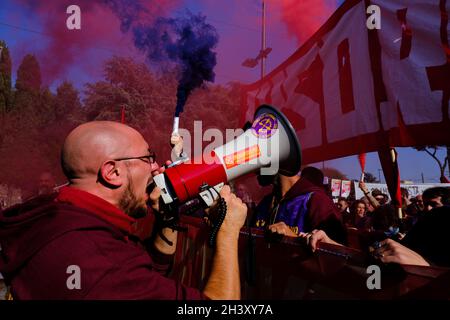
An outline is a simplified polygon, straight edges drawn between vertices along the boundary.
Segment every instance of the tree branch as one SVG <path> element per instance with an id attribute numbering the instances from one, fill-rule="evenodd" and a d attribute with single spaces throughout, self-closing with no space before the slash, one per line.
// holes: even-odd
<path id="1" fill-rule="evenodd" d="M 426 148 L 423 150 L 426 152 L 438 163 L 441 173 L 441 177 L 442 176 L 445 169 L 445 165 L 443 166 L 441 161 L 435 156 L 437 149 L 438 148 L 434 147 L 434 152 L 432 153 Z"/>

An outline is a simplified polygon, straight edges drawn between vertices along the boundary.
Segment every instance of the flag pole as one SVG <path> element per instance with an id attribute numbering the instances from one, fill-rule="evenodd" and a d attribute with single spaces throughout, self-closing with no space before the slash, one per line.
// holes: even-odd
<path id="1" fill-rule="evenodd" d="M 366 157 L 366 153 L 362 153 L 358 155 L 358 158 L 361 169 L 361 176 L 360 181 L 364 181 L 365 175 L 365 169 Z"/>

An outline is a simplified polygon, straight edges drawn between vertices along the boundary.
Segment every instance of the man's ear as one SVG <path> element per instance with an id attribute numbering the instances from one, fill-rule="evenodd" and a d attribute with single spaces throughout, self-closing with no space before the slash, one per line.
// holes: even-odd
<path id="1" fill-rule="evenodd" d="M 115 187 L 120 187 L 123 183 L 123 178 L 122 169 L 121 169 L 117 166 L 117 162 L 112 160 L 111 160 L 104 162 L 101 167 L 100 170 L 99 174 L 100 174 L 102 180 L 108 184 Z"/>

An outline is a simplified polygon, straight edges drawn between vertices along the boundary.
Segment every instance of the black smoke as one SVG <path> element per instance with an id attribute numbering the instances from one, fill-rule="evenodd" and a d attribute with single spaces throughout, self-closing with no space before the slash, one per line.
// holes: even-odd
<path id="1" fill-rule="evenodd" d="M 217 62 L 214 50 L 218 42 L 218 34 L 215 28 L 206 22 L 206 16 L 200 14 L 194 14 L 187 11 L 184 16 L 175 18 L 158 17 L 154 22 L 148 23 L 143 18 L 148 11 L 139 1 L 121 0 L 103 0 L 121 20 L 121 28 L 123 32 L 132 31 L 135 46 L 144 53 L 150 62 L 175 64 L 180 72 L 177 93 L 177 103 L 175 116 L 179 116 L 183 109 L 188 97 L 193 90 L 200 87 L 207 81 L 214 82 L 215 78 L 214 68 Z"/>

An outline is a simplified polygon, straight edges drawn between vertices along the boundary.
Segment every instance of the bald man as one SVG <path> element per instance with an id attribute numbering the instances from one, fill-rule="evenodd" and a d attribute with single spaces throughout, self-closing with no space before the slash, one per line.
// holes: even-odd
<path id="1" fill-rule="evenodd" d="M 14 299 L 240 299 L 240 286 L 237 251 L 239 231 L 246 218 L 246 206 L 225 186 L 220 193 L 227 203 L 227 215 L 217 236 L 216 247 L 211 273 L 203 292 L 193 288 L 189 288 L 163 276 L 169 270 L 176 248 L 177 232 L 167 227 L 153 234 L 163 234 L 166 240 L 157 235 L 147 248 L 131 240 L 130 231 L 136 218 L 146 214 L 148 201 L 154 210 L 158 210 L 160 190 L 156 187 L 149 196 L 146 191 L 153 180 L 153 176 L 164 171 L 156 162 L 154 154 L 140 133 L 130 127 L 119 123 L 102 121 L 83 124 L 73 130 L 66 139 L 63 146 L 61 160 L 63 170 L 69 182 L 68 186 L 61 189 L 59 194 L 37 198 L 20 206 L 9 209 L 0 214 L 0 244 L 3 251 L 0 257 L 0 271 L 10 285 Z"/>

